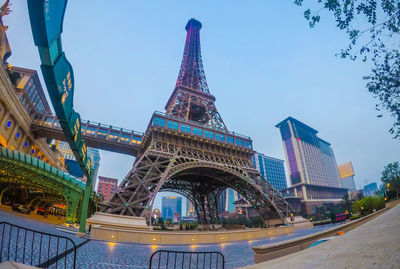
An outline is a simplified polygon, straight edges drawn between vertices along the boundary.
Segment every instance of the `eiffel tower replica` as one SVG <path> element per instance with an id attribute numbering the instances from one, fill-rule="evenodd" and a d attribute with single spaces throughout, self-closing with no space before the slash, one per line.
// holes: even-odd
<path id="1" fill-rule="evenodd" d="M 219 224 L 218 209 L 218 200 L 221 193 L 228 187 L 234 189 L 256 209 L 265 222 L 270 218 L 279 218 L 284 222 L 288 214 L 292 209 L 279 193 L 266 181 L 262 179 L 259 173 L 252 164 L 253 149 L 250 137 L 243 136 L 228 130 L 215 105 L 215 98 L 209 91 L 202 62 L 200 43 L 200 30 L 202 26 L 200 22 L 194 19 L 190 19 L 185 27 L 187 34 L 182 63 L 175 88 L 165 107 L 166 113 L 154 112 L 143 138 L 141 149 L 137 155 L 133 167 L 119 186 L 119 191 L 112 196 L 106 208 L 106 213 L 150 218 L 151 211 L 156 194 L 161 191 L 170 191 L 178 193 L 186 197 L 194 206 L 198 219 L 199 224 L 203 227 L 212 228 L 214 224 Z"/>

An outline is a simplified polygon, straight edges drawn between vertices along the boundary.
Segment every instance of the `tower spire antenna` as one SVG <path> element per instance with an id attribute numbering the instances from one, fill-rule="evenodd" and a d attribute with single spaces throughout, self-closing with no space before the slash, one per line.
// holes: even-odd
<path id="1" fill-rule="evenodd" d="M 185 46 L 181 66 L 175 88 L 165 108 L 168 114 L 194 121 L 219 129 L 227 130 L 223 121 L 214 104 L 215 98 L 210 92 L 206 79 L 201 56 L 200 35 L 200 30 L 202 26 L 201 22 L 192 18 L 187 23 L 185 28 L 187 32 Z"/>
<path id="2" fill-rule="evenodd" d="M 176 88 L 180 86 L 210 94 L 206 79 L 202 61 L 201 53 L 200 38 L 200 30 L 202 26 L 201 22 L 193 18 L 188 21 L 185 28 L 187 32 L 186 40 L 183 57 L 180 70 L 176 84 Z"/>

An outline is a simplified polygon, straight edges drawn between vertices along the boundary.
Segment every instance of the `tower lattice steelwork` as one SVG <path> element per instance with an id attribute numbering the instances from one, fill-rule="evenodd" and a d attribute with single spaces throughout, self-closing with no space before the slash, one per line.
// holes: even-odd
<path id="1" fill-rule="evenodd" d="M 259 172 L 252 165 L 252 140 L 248 137 L 229 132 L 215 106 L 215 97 L 210 94 L 202 64 L 200 44 L 200 35 L 201 23 L 194 19 L 190 19 L 186 26 L 187 36 L 181 68 L 175 88 L 165 108 L 167 113 L 155 112 L 147 128 L 133 167 L 119 187 L 119 192 L 115 193 L 108 205 L 106 212 L 115 214 L 148 217 L 156 194 L 161 191 L 173 191 L 181 194 L 190 200 L 194 206 L 198 217 L 199 223 L 207 226 L 218 223 L 218 198 L 222 191 L 228 187 L 236 190 L 257 209 L 261 217 L 265 220 L 271 217 L 284 219 L 291 208 L 275 189 L 267 182 L 261 180 Z"/>

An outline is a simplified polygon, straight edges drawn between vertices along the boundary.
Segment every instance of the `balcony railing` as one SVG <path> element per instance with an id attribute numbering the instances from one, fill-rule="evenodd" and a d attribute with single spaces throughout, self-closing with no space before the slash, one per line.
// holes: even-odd
<path id="1" fill-rule="evenodd" d="M 135 131 L 104 124 L 92 121 L 87 121 L 81 120 L 82 126 L 82 136 L 88 136 L 98 138 L 102 140 L 106 140 L 111 141 L 118 143 L 131 144 L 141 144 L 142 138 L 144 134 L 140 132 Z M 36 113 L 33 118 L 34 123 L 40 126 L 44 126 L 61 130 L 61 126 L 58 119 L 55 115 L 49 114 Z"/>

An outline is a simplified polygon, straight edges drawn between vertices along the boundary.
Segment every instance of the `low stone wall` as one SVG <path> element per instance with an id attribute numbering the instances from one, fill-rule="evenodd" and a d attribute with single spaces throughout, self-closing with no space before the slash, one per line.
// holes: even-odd
<path id="1" fill-rule="evenodd" d="M 146 223 L 146 219 L 142 217 L 138 217 L 118 215 L 99 212 L 96 212 L 93 216 L 87 219 L 87 225 L 98 225 L 106 227 L 114 228 L 118 229 L 120 228 L 125 229 L 146 230 L 150 230 Z"/>
<path id="2" fill-rule="evenodd" d="M 336 227 L 320 232 L 306 236 L 294 239 L 276 243 L 262 246 L 252 247 L 255 253 L 254 258 L 255 263 L 258 263 L 270 260 L 287 255 L 300 251 L 307 248 L 314 242 L 323 238 L 334 236 L 338 231 L 346 232 L 355 228 L 371 219 L 376 217 L 384 212 L 387 208 L 381 210 L 361 218 L 357 219 Z"/>
<path id="3" fill-rule="evenodd" d="M 92 225 L 91 230 L 90 237 L 94 239 L 117 242 L 128 242 L 146 244 L 200 244 L 221 243 L 245 240 L 251 240 L 269 237 L 273 237 L 284 234 L 289 234 L 294 232 L 294 227 L 290 226 L 284 226 L 276 228 L 264 229 L 253 229 L 234 231 L 190 232 L 148 231 L 112 227 L 108 227 L 101 225 Z"/>
<path id="4" fill-rule="evenodd" d="M 400 204 L 400 199 L 398 200 L 393 200 L 386 203 L 386 208 L 391 208 L 399 204 Z"/>

